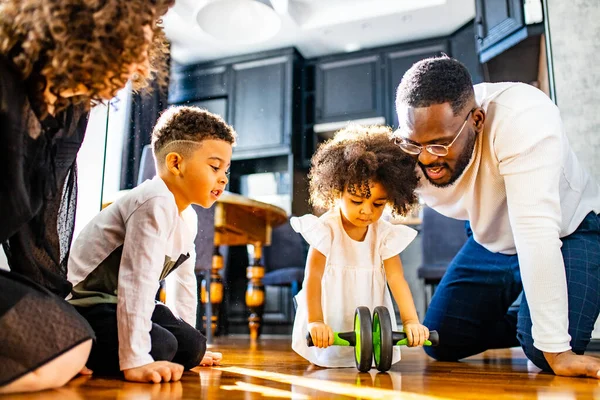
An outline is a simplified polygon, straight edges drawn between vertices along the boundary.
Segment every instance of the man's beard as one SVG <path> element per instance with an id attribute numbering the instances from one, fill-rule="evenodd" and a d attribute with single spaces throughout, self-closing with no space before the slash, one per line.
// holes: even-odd
<path id="1" fill-rule="evenodd" d="M 436 163 L 425 166 L 419 162 L 418 164 L 422 170 L 425 177 L 434 187 L 443 188 L 450 186 L 455 183 L 457 179 L 461 176 L 471 160 L 476 141 L 476 134 L 470 135 L 464 150 L 459 157 L 457 161 L 451 177 L 449 181 L 441 184 L 436 183 L 430 179 L 426 172 L 426 167 L 443 167 L 450 171 L 448 164 L 444 163 Z"/>

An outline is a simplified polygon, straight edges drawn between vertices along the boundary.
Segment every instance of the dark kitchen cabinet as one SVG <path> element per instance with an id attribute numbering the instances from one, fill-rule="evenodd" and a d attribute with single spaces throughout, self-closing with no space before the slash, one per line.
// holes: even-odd
<path id="1" fill-rule="evenodd" d="M 290 148 L 292 128 L 292 59 L 288 55 L 259 60 L 232 64 L 232 78 L 233 84 L 231 96 L 230 119 L 232 124 L 239 133 L 238 143 L 234 150 L 234 158 L 239 159 L 258 154 L 262 156 L 286 153 L 292 152 Z"/>
<path id="2" fill-rule="evenodd" d="M 525 18 L 524 4 L 523 0 L 476 0 L 476 11 L 475 24 L 476 40 L 480 62 L 484 63 L 517 44 L 530 37 L 540 35 L 544 32 L 542 18 L 536 23 L 526 23 Z M 541 0 L 538 0 L 537 7 L 541 10 Z M 536 7 L 536 3 L 532 1 L 530 7 Z"/>
<path id="3" fill-rule="evenodd" d="M 316 91 L 315 108 L 315 123 L 323 123 L 383 116 L 383 95 L 381 83 L 381 60 L 378 54 L 359 56 L 354 55 L 331 58 L 325 58 L 316 63 L 315 70 L 316 75 L 315 84 Z"/>
<path id="4" fill-rule="evenodd" d="M 169 103 L 183 103 L 187 101 L 228 96 L 228 71 L 226 65 L 206 66 L 197 66 L 193 65 L 174 69 L 171 76 L 169 91 Z"/>

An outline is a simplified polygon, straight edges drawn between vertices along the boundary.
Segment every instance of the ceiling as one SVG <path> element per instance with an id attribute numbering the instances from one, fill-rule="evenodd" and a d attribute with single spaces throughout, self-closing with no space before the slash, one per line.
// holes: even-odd
<path id="1" fill-rule="evenodd" d="M 274 9 L 280 16 L 282 21 L 280 30 L 274 37 L 261 43 L 249 45 L 221 42 L 206 34 L 197 24 L 195 19 L 196 11 L 208 2 L 221 0 L 177 0 L 174 6 L 164 18 L 165 31 L 172 44 L 171 52 L 173 60 L 182 64 L 188 64 L 291 46 L 296 47 L 305 58 L 351 51 L 447 35 L 474 18 L 475 10 L 474 0 L 271 0 Z"/>

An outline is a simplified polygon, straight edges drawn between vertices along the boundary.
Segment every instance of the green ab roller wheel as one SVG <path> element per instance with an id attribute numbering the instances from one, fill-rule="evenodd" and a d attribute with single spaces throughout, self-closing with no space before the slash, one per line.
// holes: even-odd
<path id="1" fill-rule="evenodd" d="M 375 364 L 378 370 L 382 372 L 389 370 L 391 368 L 393 353 L 393 346 L 400 345 L 408 345 L 406 333 L 393 331 L 389 312 L 387 308 L 380 305 L 374 309 L 373 316 L 373 355 L 375 360 Z M 437 346 L 439 342 L 439 337 L 437 331 L 430 331 L 429 335 L 429 339 L 425 341 L 424 346 Z"/>
<path id="2" fill-rule="evenodd" d="M 372 364 L 373 354 L 373 342 L 371 316 L 370 311 L 368 307 L 360 306 L 355 310 L 354 323 L 354 331 L 348 332 L 334 332 L 334 338 L 333 345 L 340 346 L 353 346 L 355 349 L 354 353 L 356 366 L 359 371 L 366 372 L 370 370 Z M 308 347 L 315 346 L 309 332 L 306 338 Z"/>

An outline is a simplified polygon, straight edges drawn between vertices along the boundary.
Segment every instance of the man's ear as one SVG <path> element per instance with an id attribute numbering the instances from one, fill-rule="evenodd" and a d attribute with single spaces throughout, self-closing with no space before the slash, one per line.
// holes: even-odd
<path id="1" fill-rule="evenodd" d="M 485 116 L 485 112 L 481 107 L 477 107 L 473 112 L 473 113 L 472 117 L 475 123 L 475 130 L 478 134 L 479 133 L 483 131 L 484 124 L 486 115 Z"/>
<path id="2" fill-rule="evenodd" d="M 176 176 L 180 176 L 183 172 L 182 167 L 183 161 L 183 157 L 179 153 L 175 152 L 169 152 L 165 157 L 165 166 L 169 172 Z"/>

